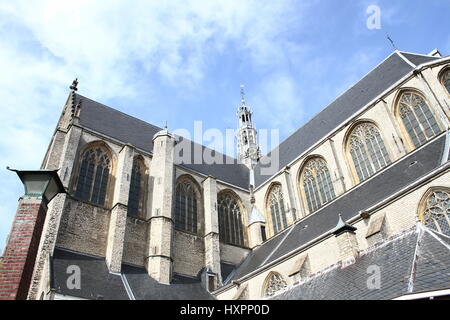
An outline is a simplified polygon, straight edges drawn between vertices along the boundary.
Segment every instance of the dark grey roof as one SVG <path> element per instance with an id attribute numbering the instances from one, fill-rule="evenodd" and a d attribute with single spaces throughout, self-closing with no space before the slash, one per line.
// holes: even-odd
<path id="1" fill-rule="evenodd" d="M 52 286 L 57 293 L 65 295 L 87 299 L 122 300 L 128 300 L 129 298 L 123 282 L 121 276 L 116 274 L 111 274 L 108 269 L 104 258 L 91 256 L 59 248 L 56 248 L 52 260 Z M 145 269 L 124 264 L 122 267 L 122 274 L 126 279 L 134 296 L 138 300 L 156 300 L 160 299 L 171 300 L 181 299 L 200 300 L 215 299 L 202 285 L 200 278 L 191 278 L 176 274 L 174 274 L 170 285 L 161 284 L 149 276 Z M 68 267 L 73 265 L 79 266 L 81 275 L 81 284 L 80 289 L 69 289 L 66 282 L 72 273 L 67 273 Z"/>
<path id="2" fill-rule="evenodd" d="M 447 134 L 443 134 L 419 149 L 394 163 L 384 171 L 376 175 L 369 180 L 355 187 L 326 206 L 320 209 L 300 222 L 293 225 L 282 233 L 270 239 L 252 251 L 234 273 L 232 279 L 238 279 L 255 270 L 265 264 L 275 260 L 333 229 L 338 221 L 338 214 L 342 214 L 342 218 L 346 221 L 358 215 L 360 210 L 364 210 L 382 201 L 436 168 L 440 166 Z"/>
<path id="3" fill-rule="evenodd" d="M 439 59 L 439 57 L 429 56 L 421 55 L 417 54 L 409 53 L 402 52 L 403 56 L 406 58 L 415 65 L 417 66 L 421 64 L 433 61 Z"/>
<path id="4" fill-rule="evenodd" d="M 394 53 L 350 88 L 314 117 L 276 147 L 269 155 L 278 152 L 279 156 L 279 165 L 276 172 L 287 165 L 308 149 L 321 140 L 338 126 L 395 83 L 414 68 L 398 55 L 395 51 Z M 271 177 L 270 176 L 261 174 L 261 164 L 258 164 L 255 169 L 255 185 L 259 186 Z M 430 61 L 437 58 L 411 54 L 405 54 L 411 62 L 417 63 Z"/>
<path id="5" fill-rule="evenodd" d="M 131 144 L 138 148 L 151 153 L 153 149 L 153 136 L 162 129 L 146 122 L 130 116 L 76 93 L 75 98 L 75 104 L 78 104 L 82 98 L 80 117 L 80 124 L 81 126 L 95 131 L 122 142 Z M 190 163 L 181 163 L 180 166 L 193 170 L 206 175 L 212 175 L 218 179 L 231 184 L 238 186 L 247 190 L 249 181 L 249 171 L 246 166 L 237 162 L 237 160 L 202 146 L 202 154 L 207 151 L 214 155 L 216 154 L 218 159 L 217 163 L 209 164 L 204 162 L 196 164 L 193 159 L 194 154 L 193 150 L 199 145 L 181 137 L 180 141 L 188 141 L 190 145 L 186 146 L 191 149 L 191 159 Z"/>
<path id="6" fill-rule="evenodd" d="M 149 276 L 147 272 L 144 268 L 135 267 L 127 265 L 122 265 L 122 271 L 127 280 L 134 295 L 137 300 L 211 300 L 215 298 L 208 293 L 201 283 L 199 279 L 194 279 L 175 274 L 170 285 L 161 284 Z"/>
<path id="7" fill-rule="evenodd" d="M 423 233 L 419 233 L 419 228 L 414 228 L 392 239 L 368 249 L 366 253 L 356 258 L 354 263 L 343 268 L 341 263 L 310 277 L 310 279 L 272 298 L 277 300 L 298 299 L 360 300 L 369 299 L 392 299 L 410 293 L 450 288 L 450 249 L 442 243 L 445 237 L 421 228 Z M 372 270 L 373 266 L 379 267 L 380 283 L 380 288 L 368 288 L 367 283 L 370 276 L 374 274 Z"/>
<path id="8" fill-rule="evenodd" d="M 53 287 L 57 293 L 87 299 L 123 300 L 129 299 L 120 275 L 110 274 L 103 258 L 84 255 L 56 248 L 52 260 L 52 276 Z M 68 273 L 69 266 L 76 266 L 80 268 L 81 282 L 80 289 L 68 289 L 67 282 L 73 271 Z"/>
<path id="9" fill-rule="evenodd" d="M 450 239 L 435 233 L 433 234 L 427 232 L 423 234 L 423 238 L 419 245 L 415 271 L 416 271 L 414 282 L 414 291 L 416 292 L 441 289 L 444 287 L 450 288 Z M 444 243 L 448 246 L 446 247 L 441 243 Z"/>

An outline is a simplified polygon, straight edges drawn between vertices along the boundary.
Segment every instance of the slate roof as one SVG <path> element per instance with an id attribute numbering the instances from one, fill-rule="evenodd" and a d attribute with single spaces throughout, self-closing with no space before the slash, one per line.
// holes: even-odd
<path id="1" fill-rule="evenodd" d="M 392 239 L 368 249 L 350 265 L 342 269 L 340 263 L 307 279 L 302 283 L 288 289 L 273 297 L 274 300 L 285 300 L 289 299 L 314 300 L 320 299 L 335 300 L 367 300 L 392 299 L 406 294 L 425 291 L 430 291 L 450 288 L 450 247 L 446 243 L 450 240 L 444 236 L 418 225 L 418 226 Z M 368 288 L 367 283 L 369 277 L 374 274 L 373 266 L 379 267 L 380 275 L 380 288 Z"/>
<path id="2" fill-rule="evenodd" d="M 349 89 L 336 99 L 329 105 L 285 140 L 270 153 L 278 152 L 280 156 L 278 170 L 282 168 L 323 138 L 340 124 L 351 116 L 413 69 L 413 67 L 402 58 L 398 52 L 394 52 L 380 64 Z M 129 143 L 148 152 L 153 152 L 152 138 L 161 128 L 125 114 L 81 95 L 76 94 L 75 103 L 83 99 L 80 116 L 80 125 L 111 137 L 125 143 Z M 246 166 L 222 154 L 217 153 L 219 158 L 223 159 L 222 163 L 229 161 L 234 165 L 222 164 L 182 164 L 181 166 L 208 175 L 210 174 L 221 180 L 248 190 L 249 172 Z M 439 59 L 439 57 L 434 57 L 402 52 L 402 55 L 415 65 Z M 255 167 L 255 186 L 257 187 L 270 178 L 270 175 L 261 175 L 261 164 Z M 194 147 L 194 143 L 192 143 L 191 151 Z M 208 149 L 202 145 L 203 150 Z"/>
<path id="3" fill-rule="evenodd" d="M 441 165 L 447 135 L 443 133 L 418 150 L 409 154 L 388 167 L 368 180 L 356 186 L 306 218 L 288 228 L 279 234 L 264 242 L 261 246 L 254 249 L 234 272 L 230 280 L 239 279 L 262 266 L 275 260 L 316 238 L 329 232 L 335 227 L 338 220 L 338 213 L 346 221 L 358 215 L 360 210 L 364 210 L 376 204 L 392 195 L 406 186 L 412 183 Z"/>
<path id="4" fill-rule="evenodd" d="M 56 248 L 53 255 L 51 273 L 52 279 L 52 285 L 56 293 L 86 299 L 123 300 L 130 300 L 122 277 L 124 277 L 130 288 L 133 296 L 137 300 L 157 300 L 161 299 L 174 300 L 180 299 L 199 300 L 206 300 L 215 299 L 203 287 L 199 278 L 190 278 L 175 274 L 170 285 L 161 284 L 149 276 L 145 269 L 125 264 L 122 265 L 122 275 L 110 273 L 108 269 L 104 258 L 87 255 L 59 248 Z M 66 282 L 72 273 L 67 273 L 68 267 L 72 265 L 80 267 L 81 281 L 80 289 L 69 289 Z"/>
<path id="5" fill-rule="evenodd" d="M 56 293 L 86 299 L 123 300 L 129 300 L 128 296 L 120 275 L 110 273 L 103 258 L 80 254 L 56 248 L 53 255 L 52 264 L 52 286 Z M 80 289 L 68 289 L 67 282 L 73 271 L 68 273 L 68 266 L 77 266 L 80 268 L 81 282 Z"/>
<path id="6" fill-rule="evenodd" d="M 123 265 L 122 271 L 127 280 L 134 295 L 137 300 L 214 300 L 213 296 L 209 294 L 198 279 L 194 279 L 174 274 L 171 285 L 160 284 L 157 281 L 150 277 L 145 269 L 127 265 Z"/>
<path id="7" fill-rule="evenodd" d="M 83 96 L 75 93 L 75 104 L 78 104 L 82 98 L 80 117 L 80 125 L 86 128 L 113 138 L 123 143 L 129 143 L 142 150 L 151 153 L 153 149 L 153 136 L 162 129 L 158 127 L 128 115 Z M 218 179 L 248 190 L 249 176 L 249 171 L 246 166 L 237 162 L 237 160 L 185 139 L 182 138 L 178 141 L 187 141 L 191 152 L 191 158 L 189 163 L 180 163 L 180 166 L 193 170 L 206 175 L 213 175 Z M 220 160 L 213 164 L 209 164 L 204 162 L 199 163 L 195 163 L 193 157 L 195 148 L 202 147 L 202 155 L 207 149 L 213 156 L 215 155 Z"/>
<path id="8" fill-rule="evenodd" d="M 324 109 L 277 146 L 269 155 L 279 152 L 279 165 L 276 172 L 296 159 L 296 158 L 322 139 L 355 113 L 362 109 L 367 104 L 411 71 L 414 68 L 409 64 L 395 51 L 384 61 L 371 71 L 354 85 L 331 103 Z M 414 64 L 418 64 L 439 59 L 439 57 L 431 57 L 407 53 L 402 54 Z M 255 186 L 257 187 L 263 183 L 271 177 L 270 175 L 263 175 L 261 171 L 261 162 L 255 167 Z"/>

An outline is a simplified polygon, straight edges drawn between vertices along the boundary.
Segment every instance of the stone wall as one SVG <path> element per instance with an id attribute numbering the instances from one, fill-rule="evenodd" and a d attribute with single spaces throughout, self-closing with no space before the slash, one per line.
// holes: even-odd
<path id="1" fill-rule="evenodd" d="M 149 226 L 149 222 L 148 222 L 128 216 L 127 218 L 125 236 L 124 243 L 123 262 L 135 265 L 141 266 L 145 266 L 145 260 L 147 249 L 147 241 Z"/>
<path id="2" fill-rule="evenodd" d="M 57 239 L 56 246 L 84 253 L 105 257 L 109 223 L 110 211 L 101 207 L 90 204 L 80 201 L 72 200 L 68 200 L 63 210 Z"/>
<path id="3" fill-rule="evenodd" d="M 173 252 L 173 272 L 191 276 L 197 276 L 200 270 L 204 267 L 205 257 L 205 253 L 203 237 L 198 236 L 191 234 L 179 231 L 175 231 L 174 237 Z"/>

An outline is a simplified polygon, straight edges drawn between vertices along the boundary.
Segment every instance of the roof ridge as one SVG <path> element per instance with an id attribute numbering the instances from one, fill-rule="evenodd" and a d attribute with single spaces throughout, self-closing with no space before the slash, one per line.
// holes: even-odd
<path id="1" fill-rule="evenodd" d="M 128 114 L 115 108 L 109 106 L 105 104 L 92 99 L 83 95 L 76 93 L 75 94 L 75 95 L 81 97 L 79 98 L 90 100 L 90 101 L 108 109 L 121 114 L 127 117 L 132 119 L 137 120 L 158 130 L 163 130 L 163 129 L 151 123 Z M 187 140 L 188 141 L 213 151 L 220 155 L 224 155 L 224 156 L 234 160 L 238 160 L 237 158 L 227 155 L 227 154 L 211 148 L 195 141 L 182 136 L 176 134 L 177 137 L 180 137 Z"/>
<path id="2" fill-rule="evenodd" d="M 421 54 L 407 51 L 399 50 L 400 53 L 410 54 L 411 55 L 421 56 L 437 59 L 439 59 L 443 57 L 439 57 L 431 56 L 427 54 Z"/>

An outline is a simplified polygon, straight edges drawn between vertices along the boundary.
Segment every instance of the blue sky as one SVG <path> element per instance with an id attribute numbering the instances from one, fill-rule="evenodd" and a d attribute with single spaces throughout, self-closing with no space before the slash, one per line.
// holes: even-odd
<path id="1" fill-rule="evenodd" d="M 18 198 L 24 192 L 19 179 L 5 168 L 9 166 L 21 169 L 39 168 L 59 116 L 68 94 L 68 86 L 75 77 L 79 78 L 79 93 L 156 125 L 163 126 L 166 119 L 170 129 L 185 128 L 192 131 L 194 120 L 203 121 L 203 127 L 223 130 L 236 127 L 235 113 L 239 102 L 239 84 L 246 84 L 246 101 L 253 108 L 256 127 L 268 129 L 278 128 L 282 140 L 322 109 L 392 52 L 392 47 L 386 39 L 387 32 L 400 50 L 426 54 L 437 47 L 444 56 L 450 54 L 450 0 L 418 1 L 346 1 L 330 0 L 276 1 L 246 0 L 162 1 L 20 1 L 0 0 L 0 98 L 2 131 L 0 137 L 0 250 L 3 249 L 15 212 Z M 381 8 L 381 29 L 367 29 L 366 22 L 369 16 L 365 11 L 371 4 Z"/>

